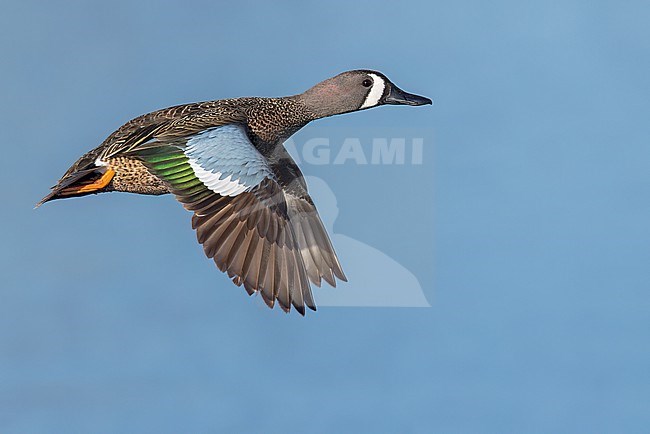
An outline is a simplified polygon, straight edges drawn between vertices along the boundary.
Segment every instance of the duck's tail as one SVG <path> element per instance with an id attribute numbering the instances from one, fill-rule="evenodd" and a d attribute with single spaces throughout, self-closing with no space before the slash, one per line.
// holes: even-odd
<path id="1" fill-rule="evenodd" d="M 85 165 L 84 156 L 76 163 L 66 173 L 43 199 L 36 204 L 35 209 L 49 201 L 69 197 L 81 196 L 109 191 L 111 181 L 115 175 L 115 171 L 106 166 L 97 166 L 93 160 L 89 165 Z"/>

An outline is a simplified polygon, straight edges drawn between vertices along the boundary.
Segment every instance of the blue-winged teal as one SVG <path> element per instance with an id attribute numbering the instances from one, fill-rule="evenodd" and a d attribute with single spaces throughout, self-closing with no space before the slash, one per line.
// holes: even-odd
<path id="1" fill-rule="evenodd" d="M 387 104 L 418 105 L 431 104 L 431 99 L 403 92 L 378 71 L 356 70 L 343 73 L 319 83 L 302 94 L 279 98 L 252 97 L 220 100 L 176 106 L 145 114 L 126 123 L 113 133 L 98 147 L 81 157 L 63 176 L 50 193 L 37 206 L 54 199 L 113 191 L 155 195 L 171 193 L 193 214 L 192 225 L 208 257 L 239 286 L 243 285 L 249 294 L 258 292 L 271 308 L 277 300 L 283 310 L 289 311 L 292 304 L 303 316 L 306 306 L 316 311 L 309 281 L 320 287 L 322 279 L 335 286 L 335 278 L 346 280 L 333 247 L 319 217 L 300 170 L 282 145 L 283 141 L 312 120 Z"/>

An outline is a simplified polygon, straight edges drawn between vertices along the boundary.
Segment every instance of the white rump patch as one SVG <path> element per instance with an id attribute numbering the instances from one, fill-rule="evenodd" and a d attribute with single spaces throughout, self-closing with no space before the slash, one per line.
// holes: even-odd
<path id="1" fill-rule="evenodd" d="M 207 187 L 212 191 L 222 196 L 236 196 L 250 188 L 237 180 L 232 180 L 232 174 L 230 174 L 222 179 L 221 180 L 223 174 L 219 172 L 211 172 L 206 170 L 199 165 L 197 161 L 189 158 L 188 162 L 198 179 Z"/>
<path id="2" fill-rule="evenodd" d="M 377 105 L 379 101 L 383 94 L 385 87 L 385 83 L 383 79 L 379 76 L 372 73 L 367 74 L 373 78 L 373 84 L 369 92 L 360 108 L 361 109 L 372 107 Z"/>

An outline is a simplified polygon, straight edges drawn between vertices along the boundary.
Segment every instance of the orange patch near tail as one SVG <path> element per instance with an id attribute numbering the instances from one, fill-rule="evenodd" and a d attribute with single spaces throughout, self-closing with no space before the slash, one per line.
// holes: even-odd
<path id="1" fill-rule="evenodd" d="M 98 179 L 91 183 L 68 187 L 61 192 L 63 195 L 68 194 L 90 193 L 96 191 L 100 190 L 106 187 L 110 182 L 114 176 L 116 172 L 111 169 L 107 169 L 105 173 Z"/>

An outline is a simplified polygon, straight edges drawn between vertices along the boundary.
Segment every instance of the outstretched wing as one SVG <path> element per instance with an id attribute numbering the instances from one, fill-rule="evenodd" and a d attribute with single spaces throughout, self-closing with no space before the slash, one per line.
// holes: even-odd
<path id="1" fill-rule="evenodd" d="M 219 269 L 227 273 L 236 285 L 243 285 L 249 294 L 259 292 L 270 307 L 277 301 L 287 312 L 292 304 L 304 316 L 305 306 L 316 310 L 309 283 L 312 273 L 307 273 L 313 259 L 305 260 L 306 248 L 310 251 L 305 231 L 297 232 L 295 222 L 300 208 L 294 207 L 294 198 L 286 194 L 276 175 L 266 159 L 253 145 L 241 125 L 231 124 L 212 128 L 190 137 L 169 142 L 152 142 L 140 147 L 134 154 L 141 158 L 154 173 L 166 182 L 170 190 L 186 209 L 194 212 L 192 224 L 207 256 L 213 258 Z M 320 227 L 315 232 L 325 232 L 316 214 Z"/>
<path id="2" fill-rule="evenodd" d="M 310 281 L 319 287 L 322 280 L 326 280 L 331 286 L 336 286 L 335 277 L 343 281 L 347 281 L 332 245 L 312 199 L 308 193 L 306 182 L 299 168 L 283 146 L 278 146 L 270 156 L 271 164 L 275 175 L 284 192 L 291 224 L 305 264 Z"/>

